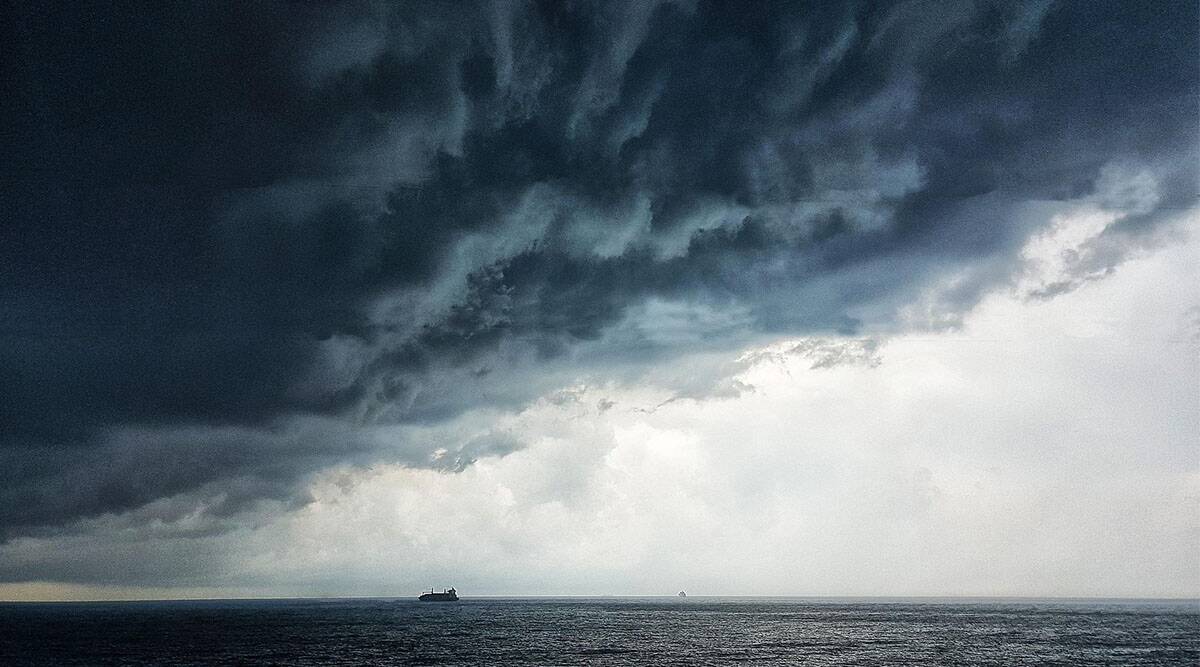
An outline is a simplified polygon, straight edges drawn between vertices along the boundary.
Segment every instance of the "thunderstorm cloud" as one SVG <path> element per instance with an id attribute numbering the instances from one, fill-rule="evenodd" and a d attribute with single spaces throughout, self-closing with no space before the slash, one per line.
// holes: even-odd
<path id="1" fill-rule="evenodd" d="M 1197 8 L 1195 2 L 495 2 L 472 3 L 17 3 L 2 10 L 0 164 L 0 539 L 84 534 L 100 521 L 221 532 L 252 520 L 255 509 L 304 507 L 312 476 L 332 468 L 385 462 L 454 473 L 528 445 L 488 421 L 599 381 L 635 379 L 651 365 L 703 350 L 731 352 L 785 336 L 807 341 L 768 353 L 812 366 L 875 365 L 878 337 L 952 328 L 992 290 L 1016 286 L 1031 300 L 1054 299 L 1107 274 L 1139 250 L 1159 242 L 1173 215 L 1197 203 Z M 1055 214 L 1084 202 L 1105 216 L 1101 232 L 1039 264 L 1054 270 L 1032 281 L 1029 243 L 1052 232 Z M 721 368 L 674 382 L 670 400 L 753 392 Z M 10 561 L 0 578 L 21 580 L 39 565 Z M 69 563 L 40 571 L 53 579 L 74 577 Z M 587 393 L 600 413 L 624 406 Z"/>

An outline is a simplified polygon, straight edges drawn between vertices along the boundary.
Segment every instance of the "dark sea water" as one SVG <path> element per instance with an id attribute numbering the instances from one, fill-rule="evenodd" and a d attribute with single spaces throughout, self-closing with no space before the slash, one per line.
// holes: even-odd
<path id="1" fill-rule="evenodd" d="M 93 603 L 0 603 L 0 665 L 390 664 L 687 665 L 751 664 L 858 665 L 1200 665 L 1200 606 L 1197 602 L 995 601 L 858 601 L 785 598 L 657 598 L 571 599 L 465 599 L 458 603 L 420 603 L 413 600 L 366 599 Z"/>

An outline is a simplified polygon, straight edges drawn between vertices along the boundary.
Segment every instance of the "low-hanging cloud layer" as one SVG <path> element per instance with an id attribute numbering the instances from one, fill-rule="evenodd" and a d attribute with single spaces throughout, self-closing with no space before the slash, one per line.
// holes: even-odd
<path id="1" fill-rule="evenodd" d="M 988 2 L 924 3 L 496 2 L 460 7 L 450 3 L 8 7 L 4 9 L 0 260 L 0 538 L 85 534 L 100 520 L 218 532 L 252 521 L 256 511 L 290 511 L 310 501 L 310 480 L 332 468 L 384 462 L 454 471 L 529 444 L 492 424 L 532 404 L 595 381 L 636 383 L 653 365 L 707 352 L 735 359 L 737 350 L 790 336 L 849 336 L 858 342 L 802 343 L 782 353 L 825 366 L 875 363 L 874 337 L 953 327 L 992 289 L 1015 286 L 1029 300 L 1053 299 L 1110 273 L 1132 252 L 1161 243 L 1180 213 L 1197 202 L 1196 3 Z M 671 399 L 740 395 L 742 362 L 661 380 Z M 1100 222 L 1070 252 L 1039 258 L 1029 240 L 1051 229 L 1056 214 L 1084 207 Z M 7 580 L 71 577 L 69 569 L 46 574 L 33 562 L 0 570 Z M 1031 261 L 1054 269 L 1030 283 Z"/>
<path id="2" fill-rule="evenodd" d="M 1200 572 L 1196 403 L 1200 337 L 1200 216 L 1192 215 L 1187 240 L 1129 259 L 1114 276 L 1051 300 L 1030 300 L 1017 291 L 993 292 L 953 332 L 896 334 L 885 342 L 802 338 L 754 348 L 738 356 L 699 353 L 656 364 L 636 382 L 572 386 L 541 398 L 520 411 L 488 418 L 486 427 L 526 443 L 506 456 L 484 456 L 457 474 L 399 464 L 338 465 L 314 476 L 303 507 L 267 507 L 225 526 L 180 499 L 159 501 L 142 510 L 90 520 L 77 531 L 14 539 L 0 549 L 0 580 L 35 571 L 44 583 L 0 584 L 0 598 L 188 597 L 266 595 L 408 595 L 437 581 L 477 595 L 550 594 L 688 594 L 1186 596 L 1200 595 Z M 1056 218 L 1056 222 L 1026 250 L 1071 249 L 1096 232 L 1094 210 Z M 677 375 L 731 379 L 735 391 L 681 398 Z M 437 439 L 439 428 L 471 432 L 471 423 L 426 428 L 423 440 Z M 1056 273 L 1030 269 L 1026 277 L 1037 285 Z"/>

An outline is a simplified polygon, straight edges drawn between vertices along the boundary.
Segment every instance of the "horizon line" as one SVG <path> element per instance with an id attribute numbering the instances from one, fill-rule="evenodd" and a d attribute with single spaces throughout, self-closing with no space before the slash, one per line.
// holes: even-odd
<path id="1" fill-rule="evenodd" d="M 939 595 L 858 595 L 783 594 L 771 595 L 749 594 L 687 594 L 683 597 L 673 594 L 487 594 L 464 596 L 458 601 L 463 602 L 472 600 L 595 599 L 637 599 L 658 598 L 675 600 L 688 599 L 726 599 L 741 600 L 764 599 L 789 599 L 819 601 L 938 601 L 942 600 L 953 601 L 983 600 L 988 601 L 1018 601 L 1147 602 L 1200 603 L 1200 596 L 1114 596 L 1092 595 L 981 595 L 961 594 Z M 0 599 L 0 604 L 56 604 L 89 603 L 267 601 L 342 600 L 373 600 L 416 601 L 417 594 L 400 595 L 340 595 L 184 597 L 150 597 L 58 599 Z"/>

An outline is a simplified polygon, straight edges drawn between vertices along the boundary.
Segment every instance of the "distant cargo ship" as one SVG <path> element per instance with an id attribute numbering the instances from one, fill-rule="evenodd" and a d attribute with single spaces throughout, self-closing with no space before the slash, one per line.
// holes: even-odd
<path id="1" fill-rule="evenodd" d="M 419 600 L 422 601 L 445 602 L 451 602 L 458 601 L 459 599 L 454 588 L 451 588 L 442 592 L 435 592 L 432 588 L 430 592 L 420 595 Z"/>

